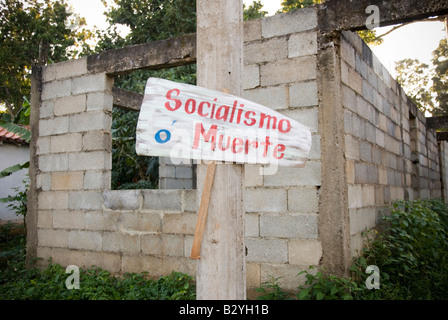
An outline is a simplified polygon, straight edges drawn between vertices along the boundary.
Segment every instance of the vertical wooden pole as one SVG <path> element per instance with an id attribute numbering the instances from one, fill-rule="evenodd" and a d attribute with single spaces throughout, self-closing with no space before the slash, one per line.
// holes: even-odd
<path id="1" fill-rule="evenodd" d="M 197 262 L 197 299 L 246 299 L 246 278 L 244 232 L 244 166 L 235 164 L 217 164 L 215 174 L 201 248 L 200 258 Z M 243 7 L 242 0 L 197 0 L 197 84 L 201 86 L 241 96 L 242 92 L 243 48 L 243 20 L 242 13 Z M 199 200 L 201 197 L 207 166 L 202 164 L 197 167 L 197 183 Z"/>

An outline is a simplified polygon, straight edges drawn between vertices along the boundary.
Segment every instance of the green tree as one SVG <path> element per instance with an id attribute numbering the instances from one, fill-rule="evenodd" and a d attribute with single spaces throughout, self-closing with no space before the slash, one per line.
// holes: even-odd
<path id="1" fill-rule="evenodd" d="M 0 0 L 0 62 L 0 104 L 4 105 L 12 120 L 13 120 L 24 104 L 26 98 L 30 93 L 30 72 L 33 65 L 43 65 L 72 58 L 89 49 L 85 41 L 91 36 L 90 32 L 82 27 L 85 23 L 84 19 L 71 15 L 65 1 L 46 0 L 42 1 L 36 0 L 19 1 L 13 0 Z"/>
<path id="2" fill-rule="evenodd" d="M 263 6 L 263 5 L 260 0 L 258 1 L 253 1 L 253 3 L 247 7 L 243 4 L 243 20 L 249 20 L 256 19 L 264 17 L 268 14 L 268 12 L 262 10 Z"/>
<path id="3" fill-rule="evenodd" d="M 396 62 L 397 80 L 402 86 L 407 94 L 416 104 L 422 112 L 428 111 L 434 116 L 448 115 L 448 52 L 447 39 L 445 38 L 439 42 L 439 46 L 432 53 L 433 57 L 431 66 L 414 59 L 406 59 Z"/>
<path id="4" fill-rule="evenodd" d="M 437 49 L 433 53 L 433 57 L 432 62 L 434 66 L 434 75 L 432 79 L 433 82 L 432 91 L 436 93 L 436 99 L 437 104 L 433 112 L 433 116 L 448 115 L 448 51 L 447 38 L 441 40 Z"/>
<path id="5" fill-rule="evenodd" d="M 430 68 L 428 64 L 422 63 L 416 59 L 404 59 L 396 62 L 395 68 L 397 73 L 397 80 L 402 86 L 407 94 L 422 112 L 431 111 L 434 107 L 434 105 L 431 93 L 430 76 Z"/>

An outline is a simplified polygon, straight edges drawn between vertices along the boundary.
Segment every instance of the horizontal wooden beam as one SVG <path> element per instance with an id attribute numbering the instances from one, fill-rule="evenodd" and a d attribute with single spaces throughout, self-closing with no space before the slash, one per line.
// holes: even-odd
<path id="1" fill-rule="evenodd" d="M 448 129 L 448 116 L 440 116 L 436 117 L 427 117 L 426 120 L 426 124 L 428 128 L 433 129 Z"/>
<path id="2" fill-rule="evenodd" d="M 109 50 L 95 55 L 87 56 L 87 66 L 90 73 L 106 73 L 113 76 L 127 74 L 139 69 L 148 69 L 155 70 L 191 64 L 196 62 L 196 34 L 190 34 L 179 37 L 142 44 L 124 47 L 124 48 Z"/>
<path id="3" fill-rule="evenodd" d="M 380 20 L 379 22 L 381 27 L 391 25 L 414 21 L 434 16 L 442 16 L 448 14 L 448 1 L 444 0 L 385 0 L 358 0 L 354 1 L 344 0 L 326 0 L 320 7 L 319 13 L 320 27 L 324 34 L 329 34 L 335 31 L 350 30 L 357 30 L 366 29 L 366 20 L 372 13 L 366 13 L 366 8 L 371 5 L 376 5 L 379 10 Z"/>
<path id="4" fill-rule="evenodd" d="M 113 106 L 127 110 L 132 111 L 138 111 L 140 110 L 144 95 L 137 93 L 137 92 L 125 90 L 117 87 L 112 87 L 113 99 Z"/>

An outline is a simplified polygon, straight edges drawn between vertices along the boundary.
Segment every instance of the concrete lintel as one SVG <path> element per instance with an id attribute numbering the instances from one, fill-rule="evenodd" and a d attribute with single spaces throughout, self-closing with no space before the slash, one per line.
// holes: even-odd
<path id="1" fill-rule="evenodd" d="M 143 95 L 139 93 L 132 91 L 125 90 L 117 87 L 112 87 L 113 99 L 113 106 L 126 110 L 131 111 L 139 111 L 143 100 Z"/>
<path id="2" fill-rule="evenodd" d="M 98 73 L 105 72 L 110 76 L 128 74 L 139 69 L 150 69 L 155 70 L 196 63 L 196 34 L 194 33 L 179 37 L 156 41 L 138 45 L 128 46 L 123 48 L 110 50 L 94 55 L 88 56 L 87 61 L 87 67 L 90 73 Z"/>
<path id="3" fill-rule="evenodd" d="M 445 0 L 396 0 L 392 1 L 376 0 L 358 0 L 354 1 L 340 0 L 329 0 L 320 5 L 320 13 L 324 18 L 320 20 L 320 28 L 325 33 L 330 33 L 343 30 L 357 30 L 366 29 L 366 20 L 371 14 L 370 12 L 366 13 L 366 8 L 371 5 L 377 6 L 379 10 L 381 27 L 391 25 L 409 22 L 435 16 L 440 16 L 448 14 L 448 2 Z"/>

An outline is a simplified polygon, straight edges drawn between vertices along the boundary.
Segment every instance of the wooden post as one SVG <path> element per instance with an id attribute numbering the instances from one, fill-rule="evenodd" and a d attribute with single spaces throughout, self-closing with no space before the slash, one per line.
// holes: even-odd
<path id="1" fill-rule="evenodd" d="M 244 232 L 244 165 L 228 164 L 217 164 L 215 174 L 201 248 L 200 258 L 197 262 L 197 299 L 231 299 L 246 299 L 246 278 Z M 231 95 L 242 96 L 243 46 L 243 7 L 242 0 L 197 0 L 197 85 L 221 91 L 228 91 Z M 201 163 L 197 169 L 197 181 L 199 200 L 201 197 L 207 166 Z"/>

